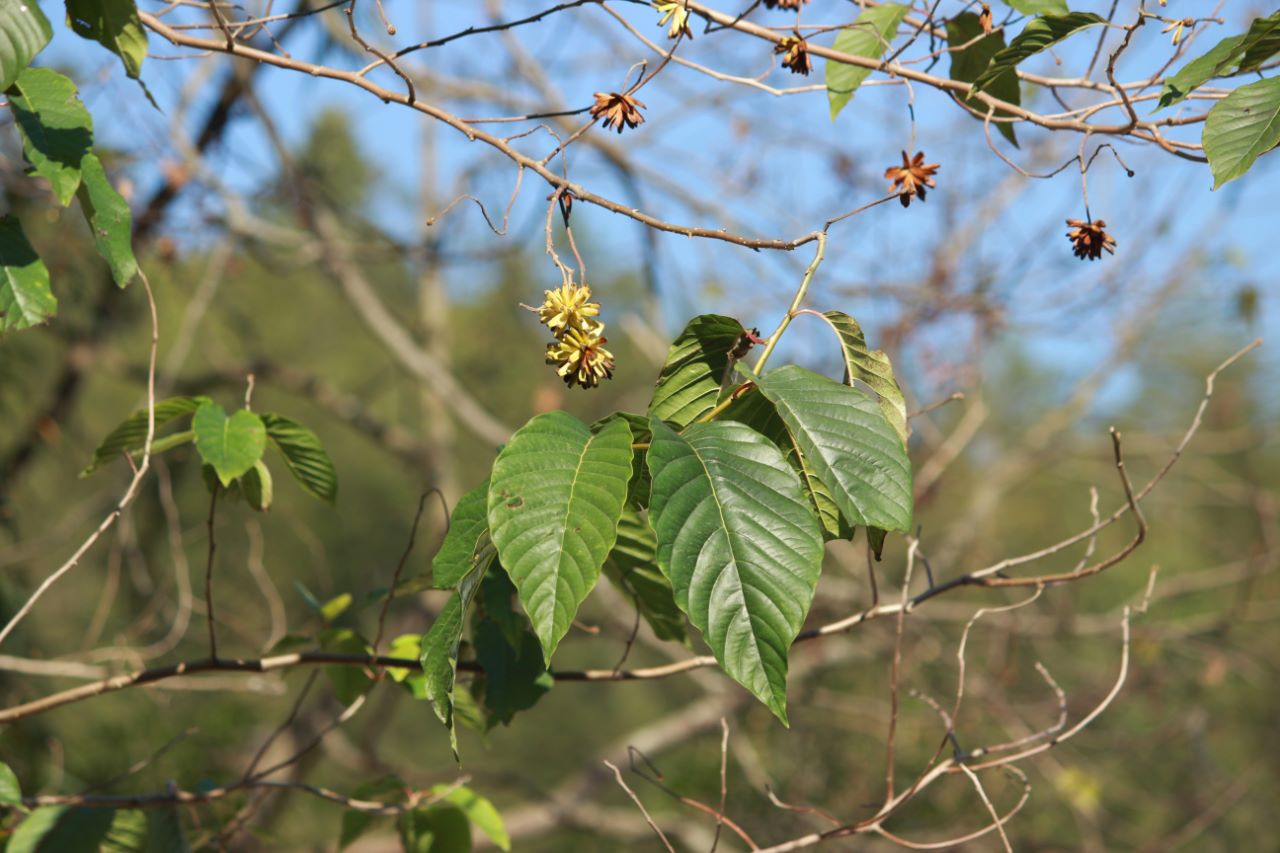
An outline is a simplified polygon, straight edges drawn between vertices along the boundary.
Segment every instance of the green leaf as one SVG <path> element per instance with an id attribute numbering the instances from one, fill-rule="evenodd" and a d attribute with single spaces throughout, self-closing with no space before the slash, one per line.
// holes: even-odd
<path id="1" fill-rule="evenodd" d="M 650 488 L 650 478 L 645 460 L 646 448 L 635 448 L 634 454 L 631 479 L 628 488 L 627 503 L 639 507 L 647 506 Z M 591 432 L 597 432 L 615 420 L 622 420 L 626 422 L 631 431 L 633 444 L 648 444 L 650 436 L 647 416 L 629 412 L 616 412 L 591 424 Z"/>
<path id="2" fill-rule="evenodd" d="M 357 800 L 399 803 L 404 801 L 405 784 L 396 776 L 387 776 L 357 786 L 350 796 Z M 361 836 L 374 822 L 379 816 L 373 814 L 352 809 L 348 809 L 343 813 L 339 841 L 339 850 L 343 850 Z"/>
<path id="3" fill-rule="evenodd" d="M 4 762 L 0 762 L 0 805 L 21 807 L 22 797 L 20 784 L 14 771 Z"/>
<path id="4" fill-rule="evenodd" d="M 433 796 L 442 796 L 442 801 L 458 808 L 464 813 L 471 824 L 482 831 L 496 846 L 505 851 L 510 851 L 510 839 L 500 814 L 489 800 L 465 786 L 455 786 L 440 784 L 432 787 L 429 793 Z"/>
<path id="5" fill-rule="evenodd" d="M 57 313 L 57 301 L 50 288 L 48 270 L 28 241 L 18 220 L 9 213 L 0 218 L 0 333 L 13 329 L 23 329 L 44 323 Z"/>
<path id="6" fill-rule="evenodd" d="M 102 840 L 99 850 L 103 853 L 144 853 L 147 849 L 147 815 L 142 809 L 128 809 L 117 811 L 105 836 Z"/>
<path id="7" fill-rule="evenodd" d="M 81 181 L 77 194 L 82 211 L 93 235 L 96 251 L 108 264 L 115 282 L 122 288 L 128 285 L 138 273 L 138 265 L 132 249 L 132 225 L 129 205 L 111 184 L 97 155 L 87 154 L 81 164 Z"/>
<path id="8" fill-rule="evenodd" d="M 281 453 L 291 474 L 307 492 L 332 504 L 336 499 L 338 485 L 336 471 L 331 460 L 314 432 L 279 414 L 265 413 L 260 416 L 268 436 L 277 450 Z"/>
<path id="9" fill-rule="evenodd" d="M 270 507 L 273 497 L 273 484 L 270 472 L 262 460 L 258 460 L 254 465 L 244 476 L 242 486 L 246 500 L 251 507 L 258 511 L 267 511 Z"/>
<path id="10" fill-rule="evenodd" d="M 470 825 L 464 812 L 453 805 L 438 805 L 427 808 L 408 811 L 401 815 L 399 822 L 402 850 L 406 853 L 469 853 L 471 846 Z"/>
<path id="11" fill-rule="evenodd" d="M 348 592 L 344 592 L 332 598 L 328 601 L 319 606 L 318 613 L 326 623 L 331 623 L 338 619 L 350 606 L 353 600 L 352 594 Z"/>
<path id="12" fill-rule="evenodd" d="M 505 570 L 487 572 L 481 584 L 480 597 L 480 618 L 491 620 L 497 624 L 508 644 L 515 648 L 519 648 L 523 635 L 531 633 L 527 617 L 513 605 L 517 592 Z"/>
<path id="13" fill-rule="evenodd" d="M 746 332 L 740 322 L 729 317 L 708 314 L 693 317 L 672 344 L 660 373 L 648 411 L 649 415 L 683 428 L 711 411 L 720 400 L 729 379 L 730 355 Z"/>
<path id="14" fill-rule="evenodd" d="M 52 27 L 37 3 L 30 0 L 0 0 L 0 90 L 7 90 L 32 60 L 52 38 Z"/>
<path id="15" fill-rule="evenodd" d="M 1022 14 L 1033 15 L 1049 14 L 1054 15 L 1066 15 L 1069 11 L 1065 0 L 1004 0 L 1005 4 Z"/>
<path id="16" fill-rule="evenodd" d="M 488 514 L 491 536 L 503 564 L 515 585 L 549 663 L 555 648 L 568 630 L 580 604 L 597 582 L 601 567 L 613 545 L 632 470 L 631 433 L 625 421 L 615 421 L 594 435 L 584 423 L 563 412 L 552 412 L 534 417 L 511 438 L 494 463 L 488 497 Z"/>
<path id="17" fill-rule="evenodd" d="M 82 160 L 91 154 L 93 141 L 92 118 L 79 98 L 74 82 L 59 72 L 46 68 L 27 68 L 20 73 L 8 91 L 9 103 L 22 140 L 24 154 L 36 174 L 48 180 L 60 205 L 67 206 L 80 184 Z"/>
<path id="18" fill-rule="evenodd" d="M 786 365 L 756 379 L 758 391 L 772 402 L 806 459 L 830 492 L 832 498 L 848 522 L 892 531 L 907 531 L 911 528 L 913 503 L 910 463 L 900 438 L 873 400 L 862 392 L 795 365 Z"/>
<path id="19" fill-rule="evenodd" d="M 967 46 L 951 53 L 950 78 L 971 84 L 988 66 L 992 58 L 1006 46 L 1003 30 L 984 35 L 978 15 L 970 12 L 965 12 L 948 19 L 946 23 L 948 45 L 952 47 Z M 990 95 L 1008 103 L 1020 105 L 1021 90 L 1016 71 L 1010 68 L 992 81 L 987 90 Z M 1018 146 L 1014 124 L 992 121 L 992 125 L 1014 146 Z M 980 99 L 970 96 L 964 100 L 972 108 L 983 114 L 988 113 L 988 107 Z M 994 117 L 1010 117 L 1010 113 L 1005 110 L 994 110 Z M 1061 5 L 1061 12 L 1066 13 L 1065 2 L 1046 5 Z"/>
<path id="20" fill-rule="evenodd" d="M 1259 156 L 1280 144 L 1280 77 L 1274 77 L 1238 88 L 1215 105 L 1208 113 L 1201 139 L 1214 177 L 1214 190 L 1248 171 Z"/>
<path id="21" fill-rule="evenodd" d="M 855 380 L 862 382 L 878 395 L 881 410 L 901 439 L 905 447 L 909 436 L 906 405 L 901 388 L 896 379 L 890 359 L 882 350 L 870 350 L 860 326 L 855 319 L 840 311 L 827 311 L 822 316 L 836 333 L 840 341 L 845 368 L 844 382 L 851 386 Z"/>
<path id="22" fill-rule="evenodd" d="M 1280 12 L 1275 12 L 1270 17 L 1255 19 L 1252 23 L 1241 44 L 1242 57 L 1235 73 L 1246 73 L 1256 71 L 1280 50 Z"/>
<path id="23" fill-rule="evenodd" d="M 1093 13 L 1078 12 L 1062 15 L 1051 15 L 1032 19 L 1007 47 L 995 54 L 986 70 L 978 76 L 973 85 L 973 92 L 987 90 L 1000 77 L 1029 57 L 1046 49 L 1078 32 L 1091 27 L 1106 24 L 1105 19 Z"/>
<path id="24" fill-rule="evenodd" d="M 763 701 L 786 724 L 786 656 L 811 604 L 821 565 L 823 546 L 819 526 L 797 476 L 776 446 L 743 424 L 728 422 L 697 424 L 681 435 L 654 417 L 651 421 L 653 437 L 647 460 L 654 480 L 648 519 L 656 534 L 658 565 L 672 583 L 676 602 L 701 632 L 725 672 Z"/>
<path id="25" fill-rule="evenodd" d="M 222 407 L 212 402 L 203 402 L 195 412 L 192 423 L 196 447 L 202 459 L 214 469 L 223 487 L 228 487 L 233 481 L 247 472 L 262 456 L 265 448 L 266 432 L 262 419 L 256 414 L 245 409 L 237 410 L 229 418 Z"/>
<path id="26" fill-rule="evenodd" d="M 113 809 L 72 808 L 65 806 L 37 808 L 20 824 L 10 837 L 6 853 L 98 853 L 101 843 L 112 825 L 115 814 Z"/>
<path id="27" fill-rule="evenodd" d="M 472 692 L 483 706 L 488 729 L 499 723 L 508 724 L 517 712 L 531 708 L 554 684 L 554 678 L 545 666 L 539 641 L 511 605 L 514 589 L 504 572 L 491 571 L 483 581 L 480 599 L 482 606 L 473 619 L 473 643 L 477 661 L 482 671 L 473 684 Z M 454 717 L 460 720 L 462 711 L 462 691 L 455 695 Z"/>
<path id="28" fill-rule="evenodd" d="M 82 477 L 91 474 L 107 463 L 120 458 L 122 454 L 141 451 L 145 444 L 148 422 L 148 410 L 144 408 L 136 411 L 110 433 L 95 451 L 92 461 L 81 473 Z M 157 402 L 155 406 L 155 428 L 157 432 L 166 424 L 184 415 L 193 414 L 201 405 L 211 402 L 206 396 L 192 397 L 176 397 Z"/>
<path id="29" fill-rule="evenodd" d="M 1155 111 L 1179 103 L 1198 87 L 1219 74 L 1224 67 L 1232 64 L 1241 55 L 1240 46 L 1244 39 L 1243 34 L 1223 39 L 1208 52 L 1192 60 L 1184 66 L 1174 75 L 1166 79 Z"/>
<path id="30" fill-rule="evenodd" d="M 348 664 L 335 664 L 324 667 L 337 699 L 345 706 L 351 705 L 365 692 L 371 682 L 363 666 Z M 326 651 L 365 655 L 372 655 L 373 651 L 366 641 L 350 629 L 326 629 L 320 635 L 321 648 Z"/>
<path id="31" fill-rule="evenodd" d="M 78 36 L 98 42 L 120 58 L 129 77 L 138 79 L 147 51 L 147 37 L 138 15 L 134 0 L 66 0 L 68 25 Z"/>
<path id="32" fill-rule="evenodd" d="M 423 635 L 415 634 L 403 634 L 393 639 L 388 647 L 387 653 L 388 657 L 417 660 L 421 657 L 422 649 L 421 643 Z M 385 671 L 396 683 L 404 683 L 416 673 L 421 674 L 420 670 L 403 667 L 393 667 L 388 666 Z M 424 692 L 420 698 L 427 698 Z"/>
<path id="33" fill-rule="evenodd" d="M 864 9 L 853 23 L 840 31 L 835 40 L 833 49 L 846 54 L 868 58 L 879 58 L 885 54 L 909 8 L 904 4 L 887 3 Z M 832 121 L 839 114 L 861 84 L 871 73 L 873 69 L 827 60 L 825 78 Z"/>
<path id="34" fill-rule="evenodd" d="M 607 578 L 631 599 L 656 636 L 662 640 L 674 640 L 688 646 L 690 642 L 683 615 L 676 604 L 670 583 L 657 567 L 656 556 L 656 539 L 648 523 L 635 508 L 629 505 L 624 509 L 618 528 L 617 541 L 603 567 Z"/>
<path id="35" fill-rule="evenodd" d="M 425 680 L 425 696 L 431 702 L 437 716 L 448 729 L 455 760 L 460 762 L 455 723 L 453 717 L 456 672 L 467 614 L 474 600 L 486 571 L 493 561 L 492 555 L 483 565 L 477 565 L 458 582 L 456 592 L 448 601 L 428 631 L 421 639 L 421 662 Z"/>
<path id="36" fill-rule="evenodd" d="M 447 532 L 432 562 L 432 582 L 434 587 L 442 589 L 454 589 L 460 580 L 474 568 L 478 549 L 482 538 L 488 529 L 487 506 L 490 478 L 486 478 L 480 485 L 465 494 L 456 504 L 450 517 Z"/>
<path id="37" fill-rule="evenodd" d="M 147 816 L 147 829 L 146 846 L 142 849 L 147 853 L 190 853 L 191 848 L 184 833 L 178 812 L 175 808 L 149 809 Z"/>

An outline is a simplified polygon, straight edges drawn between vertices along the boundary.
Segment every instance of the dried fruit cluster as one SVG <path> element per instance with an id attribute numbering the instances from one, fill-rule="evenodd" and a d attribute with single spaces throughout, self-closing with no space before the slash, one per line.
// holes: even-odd
<path id="1" fill-rule="evenodd" d="M 613 355 L 605 347 L 604 324 L 596 319 L 600 309 L 599 303 L 590 302 L 591 292 L 587 285 L 576 285 L 570 282 L 557 289 L 545 291 L 545 301 L 537 310 L 540 321 L 550 329 L 556 340 L 547 345 L 546 362 L 557 367 L 557 372 L 569 387 L 579 385 L 585 389 L 597 386 L 602 378 L 612 378 L 614 366 Z"/>

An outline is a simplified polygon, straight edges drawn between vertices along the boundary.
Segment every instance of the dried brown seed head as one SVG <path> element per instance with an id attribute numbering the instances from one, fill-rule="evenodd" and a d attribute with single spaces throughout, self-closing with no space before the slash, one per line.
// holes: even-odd
<path id="1" fill-rule="evenodd" d="M 933 177 L 940 167 L 938 163 L 924 164 L 924 152 L 917 152 L 913 158 L 909 158 L 906 152 L 902 150 L 902 165 L 887 168 L 883 176 L 891 181 L 889 192 L 896 192 L 903 207 L 909 206 L 912 197 L 917 197 L 923 202 L 926 197 L 926 188 L 933 188 L 937 185 Z"/>

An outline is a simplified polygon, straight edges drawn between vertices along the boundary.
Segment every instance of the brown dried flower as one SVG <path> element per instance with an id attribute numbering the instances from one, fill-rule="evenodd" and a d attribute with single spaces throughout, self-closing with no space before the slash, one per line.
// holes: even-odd
<path id="1" fill-rule="evenodd" d="M 638 110 L 645 107 L 644 103 L 628 95 L 619 93 L 602 93 L 598 92 L 594 94 L 595 102 L 590 111 L 592 118 L 603 119 L 602 123 L 605 128 L 615 127 L 619 134 L 626 128 L 634 128 L 646 121 Z"/>
<path id="2" fill-rule="evenodd" d="M 937 185 L 932 176 L 939 170 L 939 164 L 924 164 L 924 152 L 917 152 L 913 158 L 909 158 L 906 152 L 902 150 L 902 165 L 888 168 L 883 175 L 892 182 L 888 191 L 897 193 L 903 207 L 908 207 L 913 196 L 917 197 L 923 202 L 926 196 L 926 188 L 932 188 Z"/>
<path id="3" fill-rule="evenodd" d="M 1099 259 L 1104 249 L 1111 254 L 1115 254 L 1116 241 L 1104 231 L 1106 222 L 1102 220 L 1087 221 L 1068 219 L 1065 224 L 1072 229 L 1066 235 L 1073 244 L 1073 253 L 1077 258 L 1092 260 Z"/>
<path id="4" fill-rule="evenodd" d="M 812 70 L 812 63 L 805 38 L 798 36 L 786 37 L 776 44 L 773 50 L 774 54 L 783 56 L 781 65 L 795 74 L 808 75 Z"/>
<path id="5" fill-rule="evenodd" d="M 992 12 L 988 3 L 982 3 L 979 18 L 979 22 L 984 34 L 989 35 L 992 31 Z"/>
<path id="6" fill-rule="evenodd" d="M 798 10 L 810 0 L 764 0 L 765 7 L 769 9 Z"/>
<path id="7" fill-rule="evenodd" d="M 570 327 L 558 341 L 547 345 L 546 363 L 557 365 L 557 371 L 569 387 L 577 384 L 585 389 L 597 386 L 601 378 L 611 379 L 614 367 L 613 355 L 603 346 L 608 340 L 600 333 L 604 326 L 584 330 Z"/>

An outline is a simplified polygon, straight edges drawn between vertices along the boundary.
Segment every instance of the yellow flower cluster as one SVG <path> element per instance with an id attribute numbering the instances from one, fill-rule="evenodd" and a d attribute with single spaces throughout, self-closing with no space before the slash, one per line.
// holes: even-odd
<path id="1" fill-rule="evenodd" d="M 545 291 L 545 301 L 537 310 L 540 321 L 550 329 L 557 340 L 547 345 L 546 363 L 556 365 L 558 373 L 570 387 L 577 384 L 584 388 L 596 387 L 602 378 L 611 378 L 614 367 L 613 355 L 605 348 L 604 324 L 596 319 L 600 309 L 599 303 L 590 302 L 591 292 L 589 286 L 566 283 L 557 289 Z"/>

